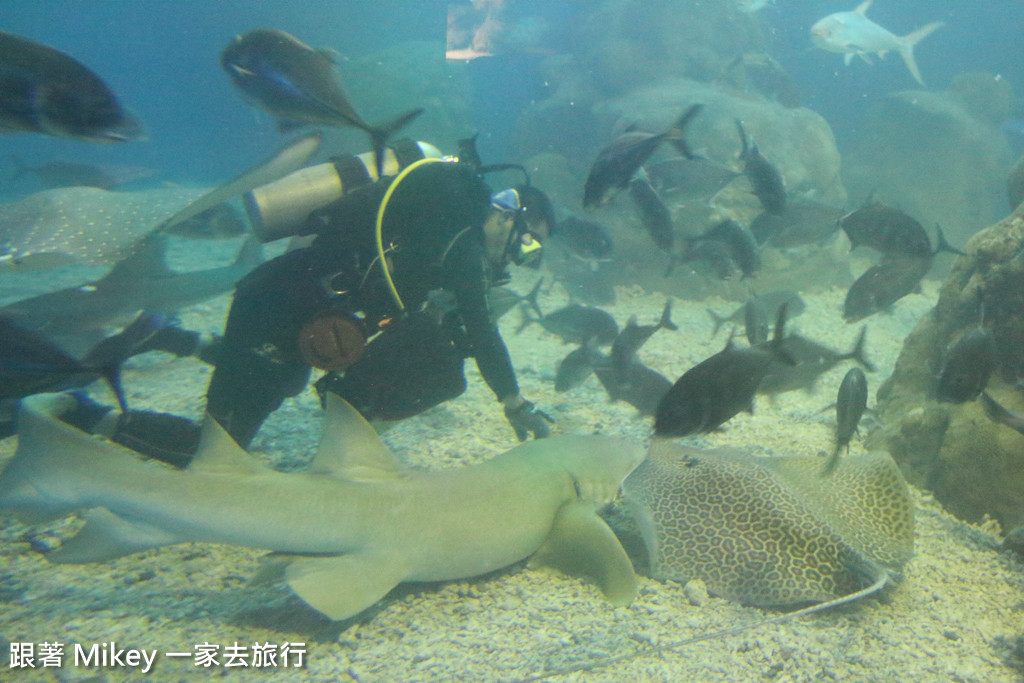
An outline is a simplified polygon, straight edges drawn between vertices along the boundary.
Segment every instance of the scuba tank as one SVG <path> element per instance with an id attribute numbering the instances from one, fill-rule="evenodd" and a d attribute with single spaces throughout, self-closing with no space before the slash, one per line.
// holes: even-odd
<path id="1" fill-rule="evenodd" d="M 378 179 L 373 152 L 367 152 L 359 155 L 341 155 L 328 162 L 300 169 L 274 182 L 257 188 L 245 194 L 243 201 L 254 234 L 264 243 L 287 237 L 309 234 L 306 225 L 310 213 L 328 204 L 354 189 L 374 182 Z M 394 175 L 418 160 L 426 158 L 443 158 L 440 150 L 429 143 L 407 140 L 398 142 L 384 151 L 383 175 Z"/>

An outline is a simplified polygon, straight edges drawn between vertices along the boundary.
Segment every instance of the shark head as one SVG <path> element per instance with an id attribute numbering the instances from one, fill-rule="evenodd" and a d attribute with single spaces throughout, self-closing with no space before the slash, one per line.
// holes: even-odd
<path id="1" fill-rule="evenodd" d="M 507 453 L 511 457 L 531 457 L 537 459 L 552 470 L 566 472 L 571 479 L 578 499 L 596 509 L 617 499 L 623 480 L 645 459 L 645 452 L 641 445 L 627 439 L 597 435 L 562 435 L 520 444 Z"/>

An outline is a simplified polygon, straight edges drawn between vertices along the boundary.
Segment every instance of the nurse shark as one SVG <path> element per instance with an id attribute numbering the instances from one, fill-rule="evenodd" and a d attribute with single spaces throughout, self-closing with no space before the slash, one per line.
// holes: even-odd
<path id="1" fill-rule="evenodd" d="M 19 443 L 15 455 L 0 475 L 0 508 L 28 521 L 41 521 L 79 512 L 87 522 L 79 533 L 45 557 L 55 563 L 100 562 L 164 545 L 191 541 L 229 544 L 276 551 L 285 564 L 284 579 L 303 600 L 333 620 L 346 619 L 373 605 L 399 583 L 441 581 L 477 576 L 531 558 L 531 562 L 593 576 L 613 604 L 628 605 L 637 591 L 632 565 L 618 539 L 596 511 L 617 497 L 622 481 L 645 457 L 645 449 L 629 441 L 605 436 L 564 435 L 525 443 L 477 465 L 429 472 L 404 468 L 367 422 L 345 401 L 328 392 L 327 412 L 317 453 L 307 473 L 287 474 L 272 470 L 243 451 L 212 418 L 207 417 L 197 455 L 185 471 L 140 458 L 136 453 L 81 431 L 57 419 L 78 403 L 68 394 L 41 394 L 24 399 L 19 417 Z"/>

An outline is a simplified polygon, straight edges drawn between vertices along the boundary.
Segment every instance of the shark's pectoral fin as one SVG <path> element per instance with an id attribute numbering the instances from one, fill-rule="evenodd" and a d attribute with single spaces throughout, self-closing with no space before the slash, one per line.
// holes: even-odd
<path id="1" fill-rule="evenodd" d="M 292 590 L 311 606 L 333 620 L 339 620 L 351 617 L 371 606 L 382 598 L 406 577 L 399 558 L 385 555 L 366 553 L 352 553 L 346 555 L 326 557 L 300 557 L 291 562 L 284 571 L 285 578 Z"/>
<path id="2" fill-rule="evenodd" d="M 46 556 L 49 561 L 56 563 L 82 563 L 101 562 L 165 545 L 177 543 L 182 540 L 163 530 L 144 523 L 125 519 L 104 508 L 93 508 L 82 514 L 86 521 L 85 526 L 72 538 L 62 544 L 60 548 L 50 553 Z"/>
<path id="3" fill-rule="evenodd" d="M 541 548 L 530 558 L 529 567 L 549 566 L 574 575 L 582 575 L 593 579 L 601 588 L 607 599 L 615 606 L 626 606 L 634 599 L 637 589 L 636 577 L 631 562 L 614 533 L 594 511 L 591 505 L 580 502 L 564 505 L 555 516 L 551 531 Z"/>

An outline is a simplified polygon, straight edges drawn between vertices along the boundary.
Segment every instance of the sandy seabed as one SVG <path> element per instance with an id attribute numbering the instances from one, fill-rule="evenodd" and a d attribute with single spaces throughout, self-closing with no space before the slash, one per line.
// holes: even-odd
<path id="1" fill-rule="evenodd" d="M 0 643 L 64 643 L 64 667 L 0 668 L 0 681 L 185 681 L 217 676 L 243 681 L 514 681 L 575 667 L 583 670 L 551 677 L 567 681 L 944 681 L 990 683 L 1024 681 L 1024 566 L 1000 547 L 996 524 L 968 525 L 946 514 L 927 492 L 916 491 L 916 552 L 900 582 L 881 595 L 837 610 L 660 651 L 658 647 L 777 615 L 715 598 L 691 600 L 678 583 L 641 577 L 639 597 L 627 608 L 611 608 L 594 585 L 578 579 L 516 566 L 478 579 L 399 588 L 353 623 L 331 624 L 282 586 L 249 586 L 263 551 L 199 544 L 173 546 L 95 565 L 51 566 L 26 540 L 60 537 L 68 523 L 32 530 L 9 519 L 0 520 Z M 617 434 L 648 440 L 652 422 L 624 403 L 610 403 L 595 377 L 564 395 L 553 392 L 556 363 L 573 348 L 534 325 L 515 335 L 519 316 L 514 311 L 501 322 L 525 395 L 556 418 L 555 432 Z M 486 459 L 515 445 L 515 438 L 471 361 L 467 366 L 468 390 L 462 397 L 390 429 L 383 438 L 410 468 L 459 467 Z M 757 398 L 755 415 L 741 414 L 719 432 L 686 441 L 697 446 L 741 446 L 766 455 L 825 455 L 831 448 L 835 411 L 827 409 L 847 367 L 840 365 L 821 378 L 814 391 Z M 197 361 L 150 354 L 134 359 L 125 370 L 130 405 L 200 418 L 209 370 Z M 707 309 L 730 313 L 738 304 L 714 298 L 704 302 L 675 301 L 673 315 L 679 331 L 659 331 L 639 353 L 645 363 L 672 379 L 725 345 L 728 328 L 713 336 Z M 279 468 L 298 471 L 312 455 L 319 433 L 320 410 L 311 389 L 271 416 L 254 443 L 254 454 Z M 892 313 L 868 318 L 868 354 L 879 370 L 868 375 L 871 395 L 890 372 L 906 335 L 935 302 L 936 284 L 897 303 Z M 808 311 L 792 321 L 792 329 L 840 349 L 850 348 L 860 327 L 842 323 L 843 290 L 804 295 Z M 225 666 L 228 647 L 255 644 L 304 643 L 303 666 L 253 667 Z M 127 666 L 74 666 L 73 648 L 114 641 L 117 649 L 157 650 L 156 665 L 148 674 Z M 607 308 L 622 326 L 635 313 L 642 324 L 657 321 L 666 297 L 619 287 L 617 303 Z M 230 299 L 227 294 L 182 312 L 185 326 L 219 333 Z M 219 665 L 197 666 L 192 658 L 168 658 L 167 652 L 192 652 L 203 642 L 220 648 Z M 567 302 L 559 286 L 540 300 L 547 312 Z M 538 274 L 518 272 L 513 286 L 524 293 Z M 10 457 L 16 440 L 0 441 L 0 458 Z M 94 387 L 99 400 L 109 400 L 100 384 Z"/>

